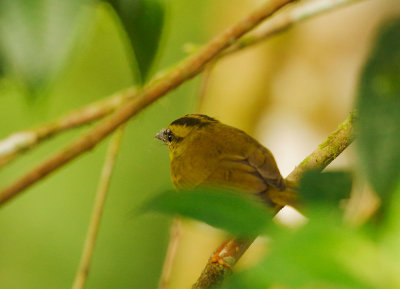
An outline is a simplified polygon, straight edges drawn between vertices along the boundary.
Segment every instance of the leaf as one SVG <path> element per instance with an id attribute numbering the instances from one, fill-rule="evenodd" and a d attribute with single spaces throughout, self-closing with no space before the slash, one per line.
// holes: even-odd
<path id="1" fill-rule="evenodd" d="M 78 19 L 82 16 L 82 9 L 91 0 L 71 0 L 67 1 L 59 0 L 2 0 L 0 4 L 0 59 L 2 59 L 1 65 L 3 70 L 10 73 L 23 81 L 31 90 L 35 90 L 44 86 L 60 69 L 64 63 L 75 39 Z"/>
<path id="2" fill-rule="evenodd" d="M 376 191 L 381 197 L 384 205 L 390 198 L 400 177 L 400 56 L 400 18 L 383 26 L 376 40 L 375 46 L 368 60 L 362 73 L 358 98 L 359 121 L 358 130 L 358 146 L 361 164 L 369 180 Z"/>
<path id="3" fill-rule="evenodd" d="M 274 231 L 278 233 L 272 237 L 274 241 L 270 245 L 269 252 L 258 265 L 233 276 L 222 289 L 244 288 L 251 289 L 269 288 L 271 284 L 286 286 L 282 288 L 347 288 L 360 289 L 375 288 L 371 281 L 375 278 L 367 273 L 382 273 L 375 267 L 376 263 L 366 262 L 379 260 L 374 253 L 373 244 L 369 241 L 361 238 L 351 231 L 325 215 L 321 215 L 318 219 L 313 220 L 302 228 L 296 231 Z M 364 270 L 363 266 L 373 270 Z"/>
<path id="4" fill-rule="evenodd" d="M 150 69 L 153 63 L 159 47 L 165 18 L 165 5 L 163 0 L 105 0 L 112 5 L 118 15 L 127 34 L 140 70 L 141 76 L 143 82 L 147 79 Z"/>
<path id="5" fill-rule="evenodd" d="M 323 206 L 324 208 L 329 207 L 338 207 L 339 201 L 345 198 L 348 198 L 350 194 L 352 183 L 352 178 L 350 173 L 344 172 L 325 172 L 321 173 L 317 171 L 307 171 L 303 176 L 300 182 L 298 193 L 300 197 L 300 202 L 304 204 L 307 207 L 319 207 Z"/>
<path id="6" fill-rule="evenodd" d="M 168 214 L 179 214 L 183 216 L 192 218 L 209 224 L 212 226 L 224 229 L 236 235 L 254 235 L 260 233 L 267 225 L 271 223 L 272 217 L 268 210 L 268 207 L 260 199 L 248 195 L 212 189 L 195 189 L 197 190 L 180 192 L 172 191 L 168 191 L 161 194 L 152 199 L 143 206 L 143 211 L 155 211 Z"/>

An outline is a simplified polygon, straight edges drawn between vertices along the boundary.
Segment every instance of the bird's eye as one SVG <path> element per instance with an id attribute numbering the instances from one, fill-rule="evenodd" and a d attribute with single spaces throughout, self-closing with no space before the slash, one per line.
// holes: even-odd
<path id="1" fill-rule="evenodd" d="M 166 139 L 169 141 L 167 142 L 172 142 L 174 138 L 174 136 L 172 132 L 171 133 L 171 129 L 170 131 L 169 129 L 165 131 L 166 137 Z"/>
<path id="2" fill-rule="evenodd" d="M 169 131 L 167 138 L 168 136 L 168 141 L 171 142 L 173 141 L 174 137 L 174 135 L 170 132 Z"/>

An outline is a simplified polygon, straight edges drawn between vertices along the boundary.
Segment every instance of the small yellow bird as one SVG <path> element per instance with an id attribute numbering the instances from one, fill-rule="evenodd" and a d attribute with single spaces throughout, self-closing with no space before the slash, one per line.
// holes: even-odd
<path id="1" fill-rule="evenodd" d="M 170 170 L 172 182 L 177 189 L 189 190 L 199 186 L 211 186 L 260 195 L 269 204 L 274 208 L 294 203 L 295 199 L 293 190 L 287 188 L 286 184 L 280 173 L 272 153 L 257 141 L 239 129 L 226 125 L 208 116 L 200 114 L 188 114 L 172 122 L 168 127 L 157 133 L 155 137 L 161 140 L 168 145 L 170 160 Z"/>

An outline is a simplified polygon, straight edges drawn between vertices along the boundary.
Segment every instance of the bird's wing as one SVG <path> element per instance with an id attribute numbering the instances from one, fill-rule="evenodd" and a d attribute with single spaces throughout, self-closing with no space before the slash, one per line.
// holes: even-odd
<path id="1" fill-rule="evenodd" d="M 254 167 L 268 185 L 273 187 L 279 190 L 285 190 L 286 186 L 284 180 L 281 175 L 278 168 L 275 160 L 271 152 L 263 146 L 259 145 L 254 147 L 255 149 L 249 152 L 248 159 L 249 164 Z"/>
<path id="2" fill-rule="evenodd" d="M 220 161 L 215 171 L 209 176 L 208 180 L 215 183 L 217 181 L 223 179 L 225 187 L 242 191 L 249 193 L 254 193 L 258 194 L 271 205 L 279 207 L 289 205 L 295 208 L 297 207 L 297 196 L 292 188 L 287 187 L 284 180 L 280 174 L 274 159 L 269 151 L 265 150 L 261 150 L 246 157 L 238 155 L 224 155 Z"/>
<path id="3" fill-rule="evenodd" d="M 242 191 L 250 193 L 259 193 L 265 191 L 268 187 L 260 175 L 255 168 L 250 165 L 246 159 L 240 156 L 234 155 L 223 155 L 219 160 L 215 168 L 206 179 L 207 183 L 213 184 L 230 189 Z"/>
<path id="4" fill-rule="evenodd" d="M 297 208 L 298 206 L 298 197 L 293 188 L 289 186 L 287 186 L 285 181 L 282 177 L 277 166 L 274 158 L 271 152 L 266 148 L 261 146 L 257 146 L 257 148 L 252 152 L 249 155 L 248 161 L 250 165 L 256 168 L 257 172 L 262 176 L 264 180 L 270 187 L 266 192 L 266 196 L 268 200 L 279 207 L 287 205 Z"/>

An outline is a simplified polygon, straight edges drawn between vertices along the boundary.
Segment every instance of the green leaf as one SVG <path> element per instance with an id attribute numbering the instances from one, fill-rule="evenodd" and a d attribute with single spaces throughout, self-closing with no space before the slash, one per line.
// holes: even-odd
<path id="1" fill-rule="evenodd" d="M 172 191 L 168 191 L 161 194 L 152 199 L 143 206 L 143 211 L 155 211 L 168 214 L 177 214 L 204 222 L 216 227 L 224 229 L 236 235 L 254 235 L 260 233 L 267 225 L 271 223 L 272 217 L 271 213 L 268 211 L 268 207 L 261 199 L 248 195 L 212 189 L 196 189 L 198 190 L 181 192 Z"/>
<path id="2" fill-rule="evenodd" d="M 309 224 L 296 231 L 274 231 L 278 233 L 272 236 L 273 240 L 270 244 L 269 252 L 258 265 L 233 276 L 222 289 L 244 288 L 251 289 L 269 288 L 271 284 L 286 286 L 283 288 L 347 288 L 360 289 L 375 288 L 371 281 L 375 279 L 370 272 L 382 273 L 375 266 L 378 259 L 374 252 L 372 242 L 361 238 L 350 230 L 338 224 L 338 220 L 333 220 L 321 214 L 320 218 L 311 220 Z M 363 270 L 362 265 L 373 270 Z"/>
<path id="3" fill-rule="evenodd" d="M 298 193 L 300 197 L 300 202 L 307 207 L 338 207 L 339 201 L 349 197 L 352 185 L 352 177 L 350 173 L 344 172 L 329 172 L 307 171 L 303 176 L 300 182 Z"/>
<path id="4" fill-rule="evenodd" d="M 368 178 L 376 191 L 381 197 L 384 205 L 386 204 L 399 180 L 400 174 L 400 18 L 383 26 L 376 40 L 375 46 L 366 64 L 362 74 L 359 90 L 358 103 L 359 116 L 358 135 L 358 145 L 361 164 Z"/>
<path id="5" fill-rule="evenodd" d="M 118 15 L 127 34 L 140 70 L 141 76 L 143 83 L 147 78 L 151 67 L 153 63 L 159 47 L 164 23 L 165 17 L 165 4 L 163 0 L 105 0 L 112 5 Z"/>
<path id="6" fill-rule="evenodd" d="M 79 18 L 83 15 L 82 9 L 91 0 L 71 0 L 67 1 L 61 0 L 2 0 L 0 4 L 0 59 L 2 59 L 2 69 L 23 81 L 26 86 L 32 90 L 38 89 L 44 86 L 63 66 L 75 40 L 77 25 Z"/>

